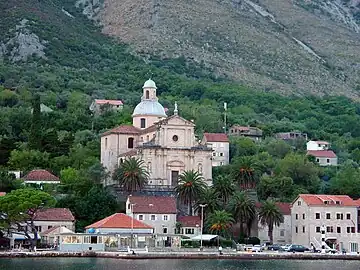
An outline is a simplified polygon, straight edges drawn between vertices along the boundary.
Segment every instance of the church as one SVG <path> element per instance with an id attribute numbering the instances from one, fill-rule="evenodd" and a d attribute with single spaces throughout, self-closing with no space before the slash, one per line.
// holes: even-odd
<path id="1" fill-rule="evenodd" d="M 194 123 L 179 116 L 178 108 L 176 103 L 173 115 L 167 116 L 163 106 L 158 101 L 156 92 L 157 88 L 155 82 L 150 79 L 143 84 L 143 94 L 140 102 L 135 108 L 132 115 L 133 121 L 133 125 L 122 125 L 106 132 L 101 135 L 101 162 L 106 169 L 111 172 L 128 157 L 134 157 L 142 159 L 149 173 L 148 185 L 152 186 L 175 187 L 177 184 L 179 175 L 185 171 L 191 170 L 195 170 L 202 174 L 207 185 L 212 185 L 212 165 L 213 149 L 205 144 L 197 141 L 194 131 L 195 127 Z"/>

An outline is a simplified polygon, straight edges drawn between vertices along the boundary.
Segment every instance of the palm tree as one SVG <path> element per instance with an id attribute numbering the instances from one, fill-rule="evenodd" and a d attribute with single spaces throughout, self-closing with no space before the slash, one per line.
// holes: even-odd
<path id="1" fill-rule="evenodd" d="M 273 231 L 274 225 L 278 226 L 283 222 L 284 218 L 279 208 L 274 201 L 270 200 L 268 200 L 264 202 L 260 208 L 259 213 L 259 219 L 261 224 L 265 226 L 266 224 L 268 227 L 268 235 L 271 245 L 273 242 Z"/>
<path id="2" fill-rule="evenodd" d="M 223 205 L 226 205 L 233 194 L 235 190 L 235 188 L 234 184 L 230 175 L 225 176 L 221 175 L 219 175 L 219 176 L 215 178 L 213 183 L 213 187 L 218 196 L 221 200 L 223 203 Z"/>
<path id="3" fill-rule="evenodd" d="M 216 233 L 214 234 L 225 236 L 225 237 L 229 235 L 229 231 L 234 221 L 232 215 L 224 210 L 217 210 L 209 215 L 206 220 L 206 222 L 208 229 L 211 233 Z"/>
<path id="4" fill-rule="evenodd" d="M 199 214 L 201 209 L 200 205 L 205 205 L 206 203 L 206 207 L 204 209 L 204 220 L 205 220 L 209 213 L 213 213 L 215 211 L 220 209 L 220 204 L 218 199 L 218 195 L 214 189 L 212 188 L 206 188 L 202 194 L 201 194 L 199 199 L 196 201 L 195 205 L 195 209 Z"/>
<path id="5" fill-rule="evenodd" d="M 230 212 L 234 214 L 233 215 L 237 221 L 240 225 L 240 234 L 245 235 L 244 228 L 244 223 L 247 227 L 247 235 L 250 236 L 251 230 L 251 225 L 256 216 L 256 209 L 255 202 L 249 197 L 245 191 L 237 191 L 230 200 L 229 205 Z"/>
<path id="6" fill-rule="evenodd" d="M 179 176 L 179 179 L 178 184 L 174 189 L 178 196 L 182 202 L 188 205 L 188 213 L 191 217 L 192 214 L 193 202 L 197 199 L 201 197 L 201 196 L 205 191 L 207 186 L 205 184 L 203 176 L 198 172 L 193 170 L 189 170 L 191 171 L 186 171 Z"/>
<path id="7" fill-rule="evenodd" d="M 119 182 L 120 186 L 126 191 L 131 193 L 137 191 L 141 190 L 147 183 L 149 176 L 149 174 L 144 164 L 144 161 L 140 159 L 133 157 L 125 159 L 115 171 L 113 175 L 113 179 Z"/>
<path id="8" fill-rule="evenodd" d="M 251 157 L 246 156 L 238 159 L 235 163 L 233 167 L 233 177 L 239 184 L 242 189 L 246 190 L 255 188 L 257 182 L 259 177 L 258 176 L 259 166 L 255 160 Z"/>

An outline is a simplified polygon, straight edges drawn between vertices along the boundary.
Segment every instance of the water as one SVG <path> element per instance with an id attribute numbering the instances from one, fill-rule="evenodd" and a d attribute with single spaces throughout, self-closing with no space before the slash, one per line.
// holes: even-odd
<path id="1" fill-rule="evenodd" d="M 326 270 L 330 269 L 335 270 L 359 270 L 359 262 L 355 261 L 340 261 L 330 260 L 324 261 L 318 260 L 314 261 L 296 260 L 255 260 L 251 261 L 237 260 L 188 260 L 170 259 L 166 260 L 162 259 L 146 260 L 133 260 L 93 258 L 15 258 L 13 259 L 0 259 L 0 270 L 15 270 L 89 270 L 93 269 L 100 270 L 112 270 L 116 269 L 125 270 L 200 270 L 250 270 L 254 269 L 259 270 L 280 270 L 284 269 L 289 270 Z"/>

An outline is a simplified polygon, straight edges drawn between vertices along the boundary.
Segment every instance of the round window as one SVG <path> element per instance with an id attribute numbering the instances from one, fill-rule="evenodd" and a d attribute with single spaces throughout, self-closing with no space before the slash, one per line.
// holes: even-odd
<path id="1" fill-rule="evenodd" d="M 174 142 L 178 141 L 178 137 L 179 136 L 175 135 L 172 137 L 173 141 L 176 141 Z"/>

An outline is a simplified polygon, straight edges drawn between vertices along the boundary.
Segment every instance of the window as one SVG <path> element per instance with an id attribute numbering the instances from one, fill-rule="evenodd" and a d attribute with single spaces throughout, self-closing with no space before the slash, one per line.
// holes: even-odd
<path id="1" fill-rule="evenodd" d="M 174 142 L 177 142 L 178 140 L 178 136 L 176 135 L 175 134 L 172 138 Z"/>
<path id="2" fill-rule="evenodd" d="M 164 221 L 168 221 L 169 219 L 168 215 L 163 215 L 163 219 Z"/>
<path id="3" fill-rule="evenodd" d="M 120 162 L 121 165 L 124 161 L 121 157 Z"/>
<path id="4" fill-rule="evenodd" d="M 301 204 L 301 201 L 298 201 L 298 206 L 302 205 Z"/>
<path id="5" fill-rule="evenodd" d="M 163 233 L 166 234 L 168 233 L 168 229 L 165 227 L 163 227 Z"/>
<path id="6" fill-rule="evenodd" d="M 326 229 L 327 232 L 329 233 L 333 233 L 333 227 L 331 226 L 327 226 Z"/>
<path id="7" fill-rule="evenodd" d="M 330 213 L 326 213 L 326 219 L 331 219 L 331 214 Z"/>
<path id="8" fill-rule="evenodd" d="M 305 226 L 303 226 L 302 229 L 303 233 L 305 233 Z"/>
<path id="9" fill-rule="evenodd" d="M 107 148 L 108 138 L 105 138 L 105 148 Z"/>
<path id="10" fill-rule="evenodd" d="M 35 228 L 37 232 L 41 232 L 41 228 L 42 230 L 41 226 L 35 226 Z"/>
<path id="11" fill-rule="evenodd" d="M 343 216 L 344 218 L 343 213 L 337 213 L 336 215 L 336 219 L 341 220 L 343 220 Z"/>
<path id="12" fill-rule="evenodd" d="M 346 214 L 346 219 L 349 220 L 351 219 L 351 214 L 349 213 Z"/>
<path id="13" fill-rule="evenodd" d="M 223 153 L 220 153 L 221 158 L 223 155 L 224 157 Z"/>
<path id="14" fill-rule="evenodd" d="M 224 162 L 220 162 L 220 166 L 224 165 Z"/>
<path id="15" fill-rule="evenodd" d="M 302 216 L 303 219 L 305 219 L 305 213 L 303 213 Z"/>
<path id="16" fill-rule="evenodd" d="M 150 218 L 150 220 L 155 221 L 156 219 L 156 215 L 151 215 Z"/>
<path id="17" fill-rule="evenodd" d="M 295 229 L 295 233 L 298 233 L 298 227 L 296 225 Z"/>
<path id="18" fill-rule="evenodd" d="M 145 93 L 145 98 L 148 99 L 149 99 L 149 93 L 148 89 Z"/>
<path id="19" fill-rule="evenodd" d="M 347 227 L 347 233 L 350 233 L 351 229 L 351 227 Z"/>
<path id="20" fill-rule="evenodd" d="M 145 118 L 141 118 L 140 120 L 140 124 L 141 128 L 145 128 L 146 126 L 146 119 Z"/>
<path id="21" fill-rule="evenodd" d="M 216 156 L 216 152 L 213 152 L 213 156 Z"/>
<path id="22" fill-rule="evenodd" d="M 148 162 L 148 167 L 147 165 L 148 173 L 150 173 L 152 172 L 152 166 L 151 162 Z"/>
<path id="23" fill-rule="evenodd" d="M 316 219 L 320 219 L 320 213 L 316 213 L 315 216 Z"/>
<path id="24" fill-rule="evenodd" d="M 284 237 L 285 235 L 285 230 L 280 230 L 280 237 Z"/>
<path id="25" fill-rule="evenodd" d="M 194 229 L 192 228 L 186 228 L 185 230 L 185 234 L 194 234 Z"/>
<path id="26" fill-rule="evenodd" d="M 319 162 L 320 161 L 318 157 L 316 160 L 316 162 Z"/>
<path id="27" fill-rule="evenodd" d="M 200 162 L 198 165 L 198 172 L 201 173 L 202 173 L 203 169 L 202 165 Z"/>
<path id="28" fill-rule="evenodd" d="M 138 215 L 138 220 L 144 220 L 144 216 L 142 215 Z"/>
<path id="29" fill-rule="evenodd" d="M 330 159 L 327 159 L 327 163 L 330 163 Z"/>
<path id="30" fill-rule="evenodd" d="M 298 220 L 298 214 L 296 214 L 295 217 L 296 220 Z"/>
<path id="31" fill-rule="evenodd" d="M 146 141 L 149 142 L 149 135 L 146 136 Z"/>
<path id="32" fill-rule="evenodd" d="M 355 233 L 355 227 L 351 227 L 351 233 Z"/>
<path id="33" fill-rule="evenodd" d="M 341 233 L 341 227 L 337 227 L 337 233 Z"/>
<path id="34" fill-rule="evenodd" d="M 48 229 L 50 229 L 54 226 L 48 226 Z"/>
<path id="35" fill-rule="evenodd" d="M 356 253 L 355 252 L 357 253 L 358 251 L 358 243 L 350 242 L 350 252 Z"/>
<path id="36" fill-rule="evenodd" d="M 320 227 L 316 227 L 316 233 L 320 233 L 321 232 L 321 228 Z"/>
<path id="37" fill-rule="evenodd" d="M 132 149 L 133 147 L 134 149 L 134 138 L 130 137 L 129 139 L 128 137 L 128 148 Z"/>

